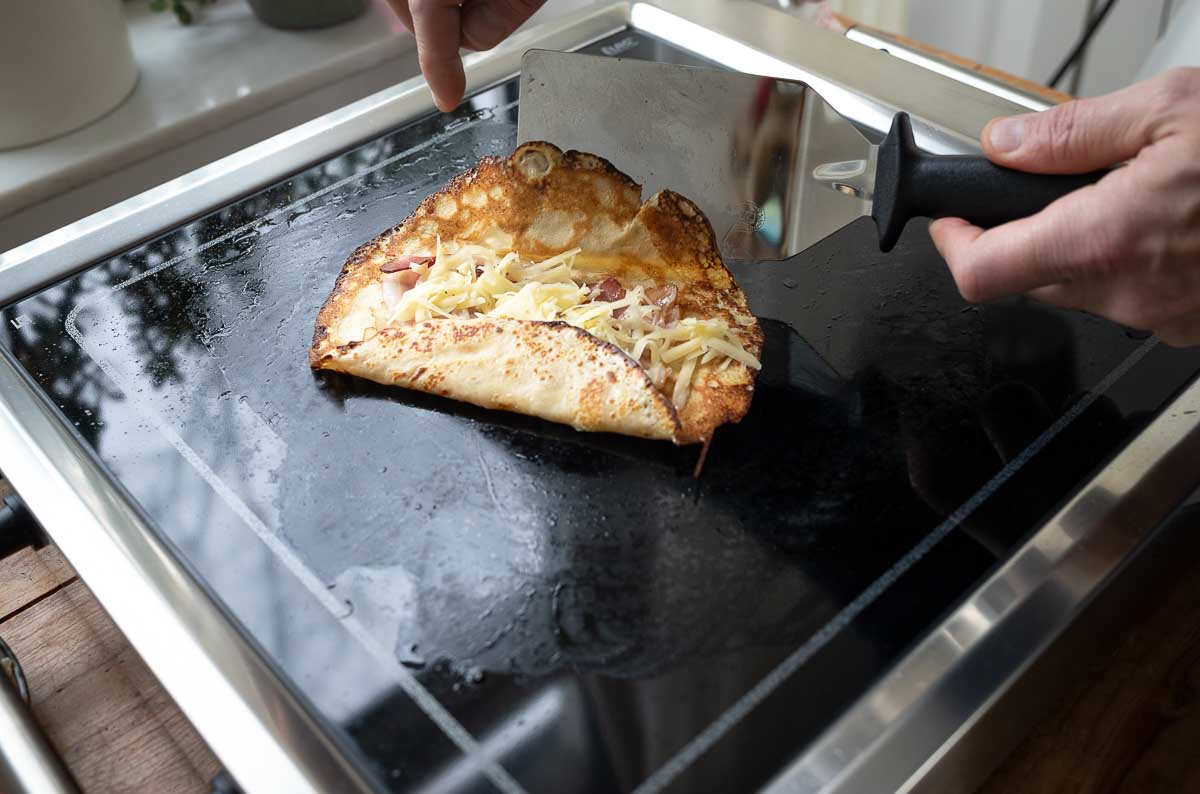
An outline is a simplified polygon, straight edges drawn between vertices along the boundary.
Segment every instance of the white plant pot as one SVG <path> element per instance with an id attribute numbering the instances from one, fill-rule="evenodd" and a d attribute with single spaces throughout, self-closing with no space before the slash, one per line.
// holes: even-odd
<path id="1" fill-rule="evenodd" d="M 0 149 L 22 146 L 56 137 L 91 122 L 119 105 L 134 87 L 138 76 L 120 0 L 0 0 Z"/>

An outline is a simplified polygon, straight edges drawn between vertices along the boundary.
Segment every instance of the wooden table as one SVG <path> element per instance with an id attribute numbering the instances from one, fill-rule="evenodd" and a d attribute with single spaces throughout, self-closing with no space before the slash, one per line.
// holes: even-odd
<path id="1" fill-rule="evenodd" d="M 148 792 L 159 794 L 203 794 L 221 766 L 54 546 L 37 551 L 27 549 L 0 562 L 0 634 L 12 647 L 27 671 L 35 716 L 87 793 Z M 1078 677 L 1064 684 L 1065 699 L 993 775 L 979 794 L 1173 794 L 1200 790 L 1200 564 L 1199 560 L 1136 629 L 1114 639 L 1111 654 L 1081 662 Z M 997 77 L 1058 102 L 1070 97 L 912 41 L 910 45 L 964 67 Z"/>
<path id="2" fill-rule="evenodd" d="M 37 551 L 27 548 L 0 561 L 0 632 L 26 670 L 34 715 L 86 793 L 153 792 L 160 794 L 208 792 L 210 779 L 221 769 L 219 763 L 55 547 L 49 546 Z M 7 485 L 0 479 L 0 496 L 7 492 Z"/>

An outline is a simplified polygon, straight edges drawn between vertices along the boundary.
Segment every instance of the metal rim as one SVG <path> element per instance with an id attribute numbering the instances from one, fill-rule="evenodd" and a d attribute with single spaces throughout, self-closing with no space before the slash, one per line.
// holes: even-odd
<path id="1" fill-rule="evenodd" d="M 7 678 L 22 701 L 28 706 L 30 700 L 30 694 L 26 677 L 18 659 L 6 642 L 0 637 L 0 672 Z"/>
<path id="2" fill-rule="evenodd" d="M 1005 99 L 1032 111 L 1042 111 L 1055 104 L 1041 96 L 992 78 L 985 74 L 959 66 L 949 61 L 929 54 L 883 32 L 857 26 L 846 31 L 846 37 L 863 45 L 887 52 L 895 57 L 915 64 L 953 79 L 957 81 Z"/>
<path id="3" fill-rule="evenodd" d="M 372 790 L 346 755 L 202 589 L 11 360 L 0 355 L 0 451 L 7 474 L 103 604 L 231 772 L 250 791 Z M 1015 110 L 1016 105 L 819 30 L 752 2 L 692 5 L 685 0 L 619 3 L 575 15 L 522 34 L 494 52 L 467 58 L 469 92 L 516 75 L 522 52 L 531 47 L 567 49 L 597 39 L 628 24 L 736 68 L 808 81 L 854 121 L 883 130 L 897 103 L 914 114 L 923 147 L 942 152 L 978 150 L 975 138 L 988 118 Z M 0 256 L 0 305 L 84 268 L 106 254 L 127 247 L 324 158 L 328 153 L 374 136 L 434 108 L 423 82 L 416 78 L 309 123 Z M 895 678 L 885 678 L 776 782 L 797 791 L 796 770 L 823 763 L 822 786 L 840 787 L 883 759 L 901 759 L 888 767 L 896 789 L 926 772 L 930 749 L 900 742 L 892 728 L 920 713 L 931 701 L 918 699 L 892 711 L 877 733 L 847 745 L 843 731 L 870 704 L 895 695 Z M 1070 545 L 1060 548 L 1062 528 L 1053 522 L 1037 530 L 1031 544 L 1058 543 L 1059 551 L 1080 548 L 1102 536 L 1100 527 L 1079 527 Z M 1164 446 L 1154 424 L 1135 439 L 1130 449 L 1152 446 L 1140 463 L 1153 470 L 1176 447 Z M 1103 586 L 1103 576 L 1092 572 L 1071 581 L 1079 600 Z M 1052 586 L 1059 569 L 1051 565 L 1034 572 L 1030 593 Z M 958 725 L 945 725 L 936 738 L 933 755 L 954 742 Z M 1193 386 L 1176 403 L 1187 410 L 1200 406 L 1200 388 Z M 807 51 L 821 67 L 805 69 L 788 58 L 795 51 Z M 1130 477 L 1119 457 L 1097 477 Z M 984 635 L 966 636 L 960 658 L 977 651 Z M 1026 597 L 1005 613 L 1014 622 Z M 842 742 L 836 755 L 822 754 L 831 742 Z M 914 650 L 896 667 L 915 663 Z M 987 593 L 987 583 L 970 597 Z"/>
<path id="4" fill-rule="evenodd" d="M 244 786 L 250 791 L 375 791 L 348 758 L 348 752 L 332 739 L 162 541 L 136 509 L 6 354 L 0 356 L 0 445 L 5 451 L 5 475 L 21 493 L 69 561 L 216 754 Z"/>
<path id="5" fill-rule="evenodd" d="M 1100 591 L 1145 538 L 1195 491 L 1200 459 L 1200 383 L 1198 378 L 997 570 L 921 640 L 903 659 L 767 787 L 768 792 L 850 792 L 886 790 L 910 790 L 961 742 L 971 729 Z M 999 759 L 1004 748 L 992 747 L 986 755 Z M 928 725 L 944 726 L 949 730 L 928 732 Z"/>

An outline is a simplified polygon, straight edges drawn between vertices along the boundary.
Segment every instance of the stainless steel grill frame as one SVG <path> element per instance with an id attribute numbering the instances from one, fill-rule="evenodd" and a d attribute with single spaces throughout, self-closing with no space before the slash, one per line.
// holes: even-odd
<path id="1" fill-rule="evenodd" d="M 934 780 L 964 788 L 987 768 L 962 772 L 961 759 L 974 743 L 996 739 L 975 728 L 1022 674 L 1100 591 L 1160 522 L 1200 484 L 1200 383 L 1193 383 L 1176 401 L 886 676 L 772 783 L 771 791 L 834 792 L 916 790 Z M 0 355 L 0 466 L 75 568 L 239 783 L 248 791 L 371 791 L 372 786 L 351 759 L 355 751 L 332 736 L 157 536 L 143 515 L 63 423 L 47 400 L 9 358 Z M 750 0 L 716 2 L 660 1 L 607 4 L 518 35 L 491 52 L 467 57 L 469 93 L 516 76 L 523 53 L 530 48 L 572 49 L 631 26 L 736 69 L 807 81 L 851 120 L 883 133 L 899 108 L 913 115 L 921 145 L 935 152 L 977 152 L 976 137 L 990 117 L 1026 109 L 993 94 L 812 26 Z M 424 82 L 416 78 L 296 128 L 0 256 L 0 305 L 10 303 L 122 250 L 434 109 Z M 998 761 L 1007 747 L 993 745 L 987 754 Z M 997 643 L 1018 650 L 998 657 Z"/>

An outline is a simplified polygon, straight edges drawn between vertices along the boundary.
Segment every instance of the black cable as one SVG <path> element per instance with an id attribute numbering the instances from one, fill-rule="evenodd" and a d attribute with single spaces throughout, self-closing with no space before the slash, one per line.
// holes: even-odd
<path id="1" fill-rule="evenodd" d="M 1172 16 L 1173 8 L 1173 0 L 1165 0 L 1160 16 L 1157 38 L 1161 39 L 1166 32 Z"/>
<path id="2" fill-rule="evenodd" d="M 14 492 L 0 498 L 0 559 L 28 546 L 38 549 L 46 545 L 47 540 L 40 526 L 19 497 Z"/>
<path id="3" fill-rule="evenodd" d="M 1050 87 L 1056 88 L 1071 68 L 1083 55 L 1098 29 L 1114 6 L 1117 0 L 1108 0 L 1105 4 L 1088 23 L 1078 41 L 1056 71 L 1048 83 Z"/>
<path id="4" fill-rule="evenodd" d="M 243 791 L 229 774 L 227 770 L 220 770 L 210 783 L 210 794 L 243 794 Z"/>

